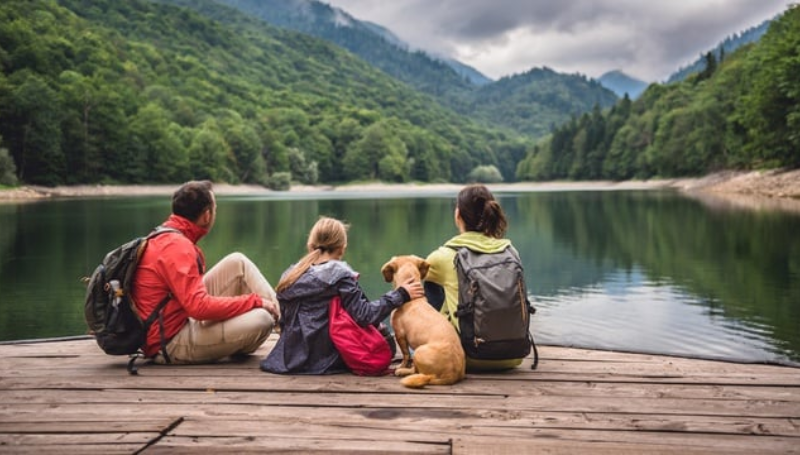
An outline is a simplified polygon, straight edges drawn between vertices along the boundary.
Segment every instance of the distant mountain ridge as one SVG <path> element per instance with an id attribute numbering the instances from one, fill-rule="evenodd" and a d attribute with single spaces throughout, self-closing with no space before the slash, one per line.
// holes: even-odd
<path id="1" fill-rule="evenodd" d="M 743 46 L 758 41 L 764 35 L 775 18 L 765 21 L 740 33 L 735 34 L 727 38 L 720 43 L 713 49 L 709 50 L 718 61 L 722 60 L 725 54 L 729 54 Z M 686 80 L 691 75 L 702 72 L 706 68 L 705 52 L 697 60 L 685 67 L 681 68 L 669 76 L 665 83 L 669 83 Z"/>
<path id="2" fill-rule="evenodd" d="M 629 98 L 634 99 L 638 98 L 641 93 L 646 89 L 649 84 L 643 81 L 628 75 L 620 70 L 613 70 L 602 75 L 598 80 L 603 86 L 613 91 L 618 97 L 622 98 L 627 94 Z"/>
<path id="3" fill-rule="evenodd" d="M 424 50 L 419 50 L 428 55 L 431 59 L 443 62 L 452 68 L 456 73 L 465 78 L 473 84 L 479 86 L 493 82 L 493 80 L 486 76 L 476 69 L 470 66 L 451 58 L 436 55 Z M 358 21 L 363 25 L 399 48 L 410 52 L 414 52 L 409 44 L 398 37 L 388 29 L 377 24 L 367 21 Z"/>
<path id="4" fill-rule="evenodd" d="M 509 129 L 526 136 L 539 137 L 548 133 L 553 126 L 568 121 L 571 117 L 591 110 L 596 104 L 604 108 L 612 105 L 616 98 L 613 92 L 598 83 L 591 83 L 584 78 L 561 74 L 548 69 L 531 70 L 527 73 L 507 77 L 494 82 L 467 65 L 442 57 L 437 57 L 420 50 L 414 50 L 389 30 L 377 24 L 359 21 L 344 11 L 314 0 L 212 0 L 217 4 L 230 7 L 269 24 L 322 39 L 344 48 L 385 73 L 427 95 L 458 113 L 478 120 L 485 125 Z M 197 9 L 196 2 L 189 0 L 157 0 L 162 2 Z"/>
<path id="5" fill-rule="evenodd" d="M 439 97 L 448 92 L 459 92 L 471 89 L 473 84 L 470 79 L 458 72 L 445 61 L 435 58 L 423 51 L 414 51 L 404 42 L 386 28 L 373 23 L 360 21 L 341 9 L 313 0 L 214 0 L 218 3 L 229 6 L 276 26 L 304 33 L 336 44 L 357 55 L 372 65 L 419 90 Z M 184 6 L 192 6 L 190 2 L 183 1 Z"/>
<path id="6" fill-rule="evenodd" d="M 618 98 L 612 91 L 604 87 L 597 81 L 578 74 L 570 75 L 562 74 L 546 67 L 532 69 L 522 74 L 502 78 L 496 82 L 482 87 L 475 94 L 471 108 L 475 115 L 485 120 L 492 119 L 502 119 L 505 125 L 534 137 L 541 137 L 547 134 L 555 127 L 571 118 L 592 111 L 593 107 L 608 108 L 615 104 Z"/>

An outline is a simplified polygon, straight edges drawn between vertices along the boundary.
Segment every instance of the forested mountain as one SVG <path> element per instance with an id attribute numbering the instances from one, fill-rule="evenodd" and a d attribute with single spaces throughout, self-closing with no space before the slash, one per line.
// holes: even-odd
<path id="1" fill-rule="evenodd" d="M 577 116 L 590 111 L 596 106 L 607 108 L 614 104 L 618 98 L 613 92 L 601 86 L 599 82 L 581 75 L 564 75 L 545 67 L 533 69 L 522 74 L 502 78 L 496 82 L 482 86 L 472 96 L 468 109 L 475 117 L 507 127 L 534 137 L 543 137 L 555 127 L 565 122 L 572 116 Z"/>
<path id="2" fill-rule="evenodd" d="M 191 2 L 212 15 L 207 17 L 188 9 L 141 0 L 11 0 L 0 3 L 0 150 L 7 149 L 13 157 L 20 181 L 35 184 L 179 182 L 191 178 L 209 178 L 216 181 L 270 183 L 294 180 L 310 183 L 365 179 L 437 181 L 464 181 L 472 170 L 483 165 L 496 166 L 513 179 L 515 165 L 528 148 L 525 140 L 487 128 L 438 104 L 435 100 L 399 82 L 338 47 L 309 36 L 275 28 L 219 4 L 203 0 Z"/>
<path id="3" fill-rule="evenodd" d="M 700 56 L 694 62 L 670 75 L 666 82 L 668 83 L 686 80 L 690 75 L 699 73 L 706 69 L 709 52 L 713 56 L 716 61 L 724 60 L 726 54 L 730 54 L 741 46 L 758 41 L 766 32 L 772 19 L 763 22 L 759 25 L 748 29 L 743 32 L 735 34 L 727 38 L 715 47 L 715 48 Z"/>
<path id="4" fill-rule="evenodd" d="M 467 78 L 461 76 L 448 64 L 421 51 L 410 51 L 405 44 L 383 27 L 359 21 L 342 10 L 314 0 L 215 0 L 216 3 L 227 5 L 272 25 L 317 37 L 341 46 L 377 68 L 421 91 L 443 100 L 450 100 L 470 91 L 473 85 Z M 158 0 L 164 2 L 196 9 L 202 13 L 210 16 L 214 14 L 208 5 L 189 0 Z"/>
<path id="5" fill-rule="evenodd" d="M 539 180 L 562 179 L 624 179 L 697 175 L 723 169 L 751 169 L 800 166 L 800 80 L 797 63 L 800 58 L 800 7 L 792 6 L 780 17 L 772 22 L 767 32 L 758 42 L 747 45 L 728 55 L 720 64 L 711 55 L 706 69 L 682 82 L 662 85 L 653 83 L 636 102 L 625 98 L 607 112 L 596 111 L 578 117 L 556 129 L 548 139 L 538 144 L 519 165 L 518 178 Z"/>
<path id="6" fill-rule="evenodd" d="M 214 0 L 219 3 L 231 6 L 269 23 L 322 38 L 347 49 L 388 74 L 435 98 L 442 104 L 462 114 L 478 119 L 486 125 L 512 129 L 523 134 L 539 137 L 549 132 L 551 127 L 568 121 L 571 116 L 589 112 L 597 102 L 603 107 L 609 107 L 615 100 L 614 95 L 599 84 L 592 83 L 579 76 L 561 74 L 547 69 L 534 69 L 526 73 L 504 78 L 494 83 L 480 80 L 482 76 L 473 69 L 444 58 L 433 58 L 423 51 L 409 51 L 407 45 L 383 27 L 354 19 L 344 11 L 313 0 Z M 190 0 L 160 0 L 165 2 L 197 8 L 205 14 L 214 14 Z"/>
<path id="7" fill-rule="evenodd" d="M 459 89 L 464 81 L 468 85 L 482 85 L 492 80 L 471 67 L 455 60 L 433 54 L 423 50 L 415 50 L 389 30 L 380 25 L 356 19 L 345 11 L 314 0 L 216 0 L 259 18 L 271 24 L 319 37 L 344 47 L 389 74 L 419 89 L 427 92 L 431 86 L 440 87 L 445 83 Z M 453 80 L 453 72 L 459 76 L 460 81 Z M 431 79 L 442 81 L 432 85 Z M 440 89 L 430 94 L 442 94 Z"/>
<path id="8" fill-rule="evenodd" d="M 423 51 L 428 54 L 435 60 L 439 60 L 445 63 L 449 66 L 458 74 L 474 85 L 484 85 L 493 81 L 476 69 L 459 61 L 429 52 Z M 358 21 L 363 25 L 377 34 L 389 42 L 394 44 L 401 49 L 410 50 L 410 45 L 399 38 L 389 30 L 384 27 L 374 23 L 366 21 Z"/>
<path id="9" fill-rule="evenodd" d="M 175 183 L 194 178 L 265 184 L 282 189 L 292 180 L 307 183 L 379 179 L 387 181 L 431 181 L 583 179 L 694 175 L 723 168 L 755 168 L 800 165 L 800 81 L 797 68 L 800 28 L 797 6 L 772 23 L 763 38 L 719 59 L 708 53 L 704 70 L 677 84 L 653 84 L 635 102 L 626 97 L 614 104 L 615 95 L 594 80 L 538 68 L 478 87 L 461 77 L 440 78 L 450 70 L 421 70 L 427 90 L 398 79 L 339 46 L 309 35 L 268 25 L 264 20 L 213 0 L 7 0 L 0 3 L 0 184 Z M 534 146 L 531 137 L 548 137 Z M 402 65 L 413 65 L 414 53 Z"/>
<path id="10" fill-rule="evenodd" d="M 634 99 L 638 98 L 647 87 L 648 83 L 630 76 L 619 70 L 614 70 L 603 74 L 598 80 L 600 84 L 614 92 L 618 97 L 622 98 L 627 94 L 629 98 Z"/>

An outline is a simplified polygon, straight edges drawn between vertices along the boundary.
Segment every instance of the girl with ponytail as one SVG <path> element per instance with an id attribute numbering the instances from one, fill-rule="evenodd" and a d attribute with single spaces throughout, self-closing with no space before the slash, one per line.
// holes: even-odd
<path id="1" fill-rule="evenodd" d="M 346 364 L 331 340 L 329 332 L 329 304 L 334 297 L 339 297 L 343 308 L 360 327 L 369 325 L 378 326 L 393 310 L 408 301 L 424 295 L 420 282 L 409 282 L 373 301 L 369 300 L 358 283 L 358 274 L 342 260 L 347 247 L 347 226 L 339 220 L 322 216 L 311 229 L 307 242 L 307 254 L 284 272 L 276 288 L 282 316 L 280 321 L 281 335 L 274 348 L 261 363 L 261 369 L 267 372 L 285 374 L 328 374 L 348 371 Z M 385 336 L 391 337 L 387 330 Z"/>

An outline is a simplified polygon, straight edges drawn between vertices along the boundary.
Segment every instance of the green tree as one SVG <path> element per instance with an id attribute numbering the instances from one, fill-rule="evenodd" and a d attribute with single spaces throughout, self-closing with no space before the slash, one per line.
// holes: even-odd
<path id="1" fill-rule="evenodd" d="M 771 167 L 784 165 L 793 166 L 800 166 L 800 76 L 800 6 L 792 5 L 781 17 L 774 21 L 758 45 L 751 53 L 747 61 L 746 70 L 748 74 L 747 87 L 739 105 L 740 113 L 739 120 L 746 130 L 749 141 L 746 147 L 758 166 Z"/>
<path id="2" fill-rule="evenodd" d="M 342 118 L 337 115 L 328 115 L 321 123 L 320 127 L 323 132 L 328 138 L 332 147 L 330 156 L 327 161 L 322 163 L 321 168 L 328 170 L 324 172 L 320 171 L 320 179 L 324 181 L 337 182 L 344 181 L 347 177 L 341 164 L 347 151 L 355 141 L 362 137 L 364 127 L 361 122 L 356 118 L 349 116 Z"/>
<path id="3" fill-rule="evenodd" d="M 0 186 L 15 186 L 19 183 L 16 174 L 16 167 L 13 159 L 6 148 L 0 147 Z M 2 143 L 2 137 L 0 137 L 0 143 Z"/>
<path id="4" fill-rule="evenodd" d="M 228 167 L 234 172 L 236 180 L 233 182 L 260 183 L 266 181 L 266 163 L 262 154 L 262 143 L 255 129 L 236 111 L 225 110 L 217 113 L 217 118 L 225 139 L 232 152 L 229 156 Z"/>
<path id="5" fill-rule="evenodd" d="M 481 165 L 473 169 L 469 174 L 467 178 L 467 182 L 494 183 L 498 183 L 503 182 L 503 176 L 497 167 L 493 165 Z"/>
<path id="6" fill-rule="evenodd" d="M 137 154 L 145 157 L 150 177 L 147 181 L 165 183 L 179 181 L 182 177 L 187 175 L 189 167 L 189 154 L 180 137 L 176 132 L 181 128 L 172 122 L 169 113 L 155 103 L 149 103 L 141 109 L 132 117 L 129 130 L 130 132 L 131 148 L 137 150 Z"/>
<path id="7" fill-rule="evenodd" d="M 291 175 L 293 179 L 305 184 L 312 185 L 318 183 L 319 176 L 317 163 L 314 161 L 309 162 L 306 158 L 305 154 L 300 150 L 296 148 L 290 148 L 288 155 L 290 163 Z"/>
<path id="8" fill-rule="evenodd" d="M 396 125 L 390 122 L 379 122 L 365 129 L 363 137 L 357 141 L 347 152 L 343 160 L 343 164 L 346 176 L 351 179 L 364 180 L 386 179 L 392 181 L 403 181 L 407 180 L 409 170 L 406 167 L 407 149 L 395 132 Z"/>
<path id="9" fill-rule="evenodd" d="M 716 57 L 713 51 L 710 51 L 705 54 L 704 59 L 704 67 L 702 71 L 695 76 L 694 82 L 697 83 L 708 79 L 712 77 L 716 71 L 718 66 Z"/>
<path id="10" fill-rule="evenodd" d="M 93 177 L 102 171 L 100 155 L 100 146 L 97 142 L 97 136 L 94 135 L 95 123 L 94 111 L 99 103 L 101 81 L 83 75 L 72 70 L 68 70 L 61 73 L 58 80 L 62 95 L 64 107 L 63 134 L 63 144 L 68 153 L 66 157 L 69 178 L 75 182 L 82 182 L 91 181 Z"/>
<path id="11" fill-rule="evenodd" d="M 379 179 L 394 182 L 403 182 L 407 181 L 410 170 L 406 158 L 407 153 L 403 144 L 398 140 L 391 148 L 388 154 L 379 160 L 378 164 L 379 174 Z"/>
<path id="12" fill-rule="evenodd" d="M 439 181 L 450 181 L 449 156 L 451 152 L 447 144 L 440 138 L 423 129 L 412 127 L 402 133 L 402 140 L 406 145 L 408 152 L 410 169 L 408 177 L 412 180 L 428 182 Z"/>
<path id="13" fill-rule="evenodd" d="M 276 172 L 270 176 L 267 185 L 271 189 L 277 191 L 286 191 L 290 190 L 291 186 L 291 174 L 288 172 Z"/>
<path id="14" fill-rule="evenodd" d="M 58 94 L 40 76 L 25 71 L 12 76 L 11 81 L 22 80 L 12 91 L 11 98 L 14 107 L 13 118 L 15 135 L 9 138 L 16 153 L 15 160 L 19 167 L 19 177 L 27 182 L 45 185 L 57 185 L 65 182 L 65 157 L 60 144 L 62 115 Z"/>
<path id="15" fill-rule="evenodd" d="M 224 181 L 228 181 L 231 176 L 229 172 L 226 172 L 226 163 L 229 150 L 228 146 L 213 120 L 209 120 L 196 129 L 190 145 L 188 151 L 190 161 L 189 168 L 193 179 L 208 179 L 217 182 Z"/>

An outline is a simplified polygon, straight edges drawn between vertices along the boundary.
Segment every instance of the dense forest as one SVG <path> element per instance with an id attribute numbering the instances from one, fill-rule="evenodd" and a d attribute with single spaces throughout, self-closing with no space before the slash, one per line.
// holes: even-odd
<path id="1" fill-rule="evenodd" d="M 637 99 L 616 99 L 612 92 L 582 75 L 563 75 L 542 67 L 480 86 L 456 77 L 443 87 L 436 68 L 453 71 L 416 55 L 426 66 L 413 81 L 392 75 L 389 61 L 383 69 L 331 42 L 268 24 L 262 18 L 222 4 L 253 4 L 249 1 L 175 0 L 8 0 L 0 6 L 0 184 L 173 183 L 195 178 L 287 188 L 292 181 L 311 184 L 366 180 L 437 182 L 573 179 L 621 179 L 696 175 L 721 169 L 744 169 L 800 166 L 800 64 L 800 8 L 793 6 L 773 21 L 762 39 L 729 53 L 706 53 L 703 70 L 680 82 L 652 85 Z M 360 48 L 369 49 L 366 34 L 352 37 Z"/>
<path id="2" fill-rule="evenodd" d="M 440 104 L 490 127 L 508 129 L 536 138 L 547 135 L 554 126 L 568 121 L 571 115 L 578 115 L 591 110 L 593 106 L 609 107 L 618 99 L 613 93 L 595 81 L 578 74 L 570 75 L 558 73 L 547 68 L 535 68 L 520 74 L 504 77 L 497 81 L 474 82 L 475 76 L 470 76 L 466 69 L 418 50 L 414 50 L 384 29 L 358 20 L 327 4 L 312 0 L 301 2 L 282 0 L 214 0 L 219 4 L 225 4 L 273 25 L 318 37 L 342 47 L 389 75 L 436 100 Z M 161 2 L 191 8 L 211 18 L 224 22 L 229 15 L 220 14 L 222 10 L 212 3 L 189 0 L 157 0 Z"/>
<path id="3" fill-rule="evenodd" d="M 653 83 L 635 102 L 625 97 L 608 111 L 598 109 L 575 118 L 555 129 L 551 135 L 532 149 L 516 170 L 518 178 L 537 180 L 564 179 L 623 179 L 698 175 L 724 169 L 753 169 L 800 166 L 800 28 L 800 7 L 794 6 L 773 22 L 760 41 L 743 47 L 719 60 L 713 52 L 707 53 L 703 71 L 689 77 L 686 81 L 662 85 Z"/>
<path id="4" fill-rule="evenodd" d="M 290 180 L 308 183 L 374 179 L 393 181 L 463 181 L 486 166 L 512 180 L 516 165 L 531 143 L 516 134 L 488 128 L 450 110 L 336 46 L 305 35 L 278 29 L 214 2 L 204 2 L 226 21 L 215 21 L 188 9 L 139 0 L 120 2 L 108 0 L 14 1 L 0 3 L 0 146 L 11 154 L 19 182 L 48 185 L 83 183 L 143 183 L 176 182 L 191 178 L 285 186 Z"/>

